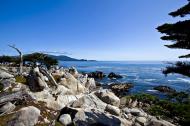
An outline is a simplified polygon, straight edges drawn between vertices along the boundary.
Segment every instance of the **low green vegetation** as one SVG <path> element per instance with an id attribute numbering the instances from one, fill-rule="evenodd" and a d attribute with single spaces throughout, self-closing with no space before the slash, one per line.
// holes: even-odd
<path id="1" fill-rule="evenodd" d="M 15 77 L 16 81 L 16 82 L 24 84 L 27 84 L 27 79 L 23 76 L 18 75 L 18 76 Z"/>
<path id="2" fill-rule="evenodd" d="M 190 100 L 190 95 L 184 92 L 174 92 L 176 93 L 169 94 L 168 97 L 169 100 L 178 101 L 176 102 L 182 103 L 189 102 Z"/>
<path id="3" fill-rule="evenodd" d="M 61 76 L 59 75 L 53 75 L 54 78 L 56 82 L 60 82 L 61 80 Z"/>
<path id="4" fill-rule="evenodd" d="M 188 94 L 184 92 L 175 92 L 177 93 L 170 94 L 164 99 L 159 99 L 158 97 L 148 94 L 139 94 L 128 96 L 126 96 L 127 101 L 130 99 L 136 100 L 143 103 L 150 104 L 150 107 L 149 107 L 145 109 L 144 107 L 144 111 L 145 110 L 152 115 L 161 117 L 165 119 L 171 119 L 175 122 L 181 125 L 185 125 L 190 124 L 190 98 L 189 94 Z"/>
<path id="5" fill-rule="evenodd" d="M 136 100 L 140 101 L 144 103 L 147 103 L 151 104 L 157 101 L 159 99 L 157 97 L 149 94 L 141 93 L 143 94 L 136 94 L 131 96 L 131 97 L 133 100 L 138 99 Z"/>
<path id="6" fill-rule="evenodd" d="M 55 124 L 55 126 L 62 126 L 62 124 L 60 122 L 56 121 Z"/>

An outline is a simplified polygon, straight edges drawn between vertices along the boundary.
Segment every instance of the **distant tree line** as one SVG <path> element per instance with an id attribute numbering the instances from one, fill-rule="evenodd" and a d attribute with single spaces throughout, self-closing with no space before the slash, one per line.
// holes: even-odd
<path id="1" fill-rule="evenodd" d="M 58 63 L 59 62 L 55 59 L 51 57 L 47 54 L 41 53 L 36 52 L 36 53 L 29 54 L 23 55 L 23 65 L 29 64 L 33 65 L 37 64 L 37 63 L 41 65 L 45 65 L 48 68 L 53 65 L 57 65 Z M 0 63 L 11 63 L 16 65 L 19 64 L 20 60 L 19 62 L 19 56 L 10 56 L 2 55 L 4 56 L 0 56 Z"/>
<path id="2" fill-rule="evenodd" d="M 172 24 L 170 23 L 166 23 L 156 28 L 161 33 L 165 35 L 160 38 L 163 40 L 168 40 L 172 42 L 174 42 L 173 43 L 169 45 L 164 45 L 167 47 L 173 49 L 184 49 L 189 50 L 190 48 L 190 20 L 184 20 Z M 190 77 L 190 62 L 188 61 L 179 61 L 168 67 L 163 71 L 164 74 L 175 73 L 181 74 L 186 76 Z M 170 16 L 174 17 L 181 16 L 179 17 L 184 17 L 190 14 L 190 0 L 188 0 L 188 3 L 184 6 L 173 12 L 169 13 Z M 190 54 L 185 55 L 179 56 L 179 58 L 190 58 Z"/>

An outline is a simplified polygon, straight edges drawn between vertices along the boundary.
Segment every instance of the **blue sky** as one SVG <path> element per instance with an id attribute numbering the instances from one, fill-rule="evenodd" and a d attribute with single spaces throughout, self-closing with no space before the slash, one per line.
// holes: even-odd
<path id="1" fill-rule="evenodd" d="M 0 54 L 14 55 L 17 53 L 6 45 L 12 44 L 21 49 L 24 53 L 28 53 L 38 51 L 45 51 L 50 52 L 55 51 L 68 53 L 69 56 L 77 58 L 81 58 L 101 60 L 177 60 L 177 57 L 181 54 L 186 54 L 187 50 L 181 50 L 169 49 L 163 46 L 164 44 L 171 43 L 160 40 L 160 35 L 155 28 L 159 25 L 168 22 L 175 22 L 181 18 L 173 18 L 167 15 L 170 12 L 177 9 L 187 3 L 187 0 L 0 0 Z"/>

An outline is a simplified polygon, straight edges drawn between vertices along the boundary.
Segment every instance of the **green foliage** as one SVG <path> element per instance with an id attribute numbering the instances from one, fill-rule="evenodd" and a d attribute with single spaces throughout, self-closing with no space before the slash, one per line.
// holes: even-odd
<path id="1" fill-rule="evenodd" d="M 190 124 L 190 98 L 189 100 L 190 95 L 184 92 L 176 92 L 168 95 L 168 98 L 164 99 L 160 99 L 155 96 L 154 96 L 150 94 L 140 94 L 130 95 L 126 96 L 127 101 L 129 101 L 129 99 L 137 100 L 143 103 L 147 103 L 150 104 L 150 107 L 146 108 L 144 108 L 145 110 L 146 111 L 152 115 L 157 116 L 161 116 L 159 117 L 166 118 L 173 119 L 173 120 L 181 125 L 185 125 Z"/>
<path id="2" fill-rule="evenodd" d="M 190 14 L 190 1 L 189 3 L 176 11 L 170 13 L 168 14 L 174 17 L 179 16 L 183 17 L 188 14 Z"/>
<path id="3" fill-rule="evenodd" d="M 0 61 L 1 63 L 6 62 L 11 62 L 12 60 L 13 59 L 9 56 L 0 56 Z"/>
<path id="4" fill-rule="evenodd" d="M 18 58 L 18 57 L 11 56 L 7 56 L 3 55 L 4 56 L 0 56 L 0 63 L 17 63 L 19 61 Z"/>
<path id="5" fill-rule="evenodd" d="M 170 44 L 171 45 L 166 45 L 166 47 L 171 48 L 188 49 L 190 49 L 190 20 L 185 20 L 183 21 L 179 21 L 175 23 L 171 24 L 170 23 L 166 23 L 158 27 L 157 26 L 157 30 L 161 33 L 165 35 L 160 38 L 163 40 L 168 40 L 174 43 Z M 181 74 L 190 77 L 190 63 L 185 62 L 178 62 L 172 66 L 168 66 L 163 72 L 164 74 L 175 73 Z M 187 4 L 181 8 L 173 12 L 172 12 L 168 14 L 174 17 L 179 16 L 183 17 L 189 14 L 190 14 L 190 0 Z M 189 58 L 190 56 L 190 54 L 185 55 L 179 56 L 179 58 Z"/>
<path id="6" fill-rule="evenodd" d="M 60 122 L 56 121 L 55 124 L 55 126 L 63 126 Z"/>
<path id="7" fill-rule="evenodd" d="M 167 24 L 167 23 L 162 25 L 158 27 L 157 28 L 158 31 L 165 34 L 165 35 L 160 38 L 163 40 L 169 40 L 173 42 L 174 42 L 174 43 L 170 45 L 166 45 L 167 47 L 172 48 L 189 49 L 190 49 L 190 43 L 188 43 L 190 40 L 190 30 L 189 32 L 190 26 L 190 20 L 186 20 L 184 21 L 180 21 L 176 23 L 172 24 Z"/>
<path id="8" fill-rule="evenodd" d="M 24 84 L 27 84 L 27 79 L 23 76 L 19 75 L 15 77 L 16 81 L 16 82 Z"/>
<path id="9" fill-rule="evenodd" d="M 57 65 L 58 63 L 58 61 L 57 60 L 53 58 L 48 56 L 47 54 L 39 53 L 31 53 L 33 54 L 28 54 L 23 56 L 23 61 L 26 62 L 32 62 L 33 64 L 40 63 L 41 65 L 45 65 L 48 69 L 51 65 Z"/>
<path id="10" fill-rule="evenodd" d="M 29 62 L 33 64 L 34 66 L 37 63 L 41 63 L 39 64 L 44 65 L 48 68 L 50 68 L 50 66 L 55 65 L 59 64 L 57 63 L 59 62 L 55 59 L 46 54 L 40 53 L 31 53 L 33 54 L 29 54 L 23 55 L 23 61 L 24 63 Z M 19 57 L 15 56 L 0 56 L 0 63 L 11 63 L 18 64 L 19 62 Z"/>
<path id="11" fill-rule="evenodd" d="M 182 125 L 184 125 L 190 123 L 190 103 L 184 103 L 172 102 L 165 100 L 161 100 L 156 103 L 156 104 L 151 106 L 148 111 L 149 111 L 150 114 L 163 117 L 163 118 L 168 117 L 174 119 L 175 116 L 176 118 L 176 120 L 175 121 Z"/>
<path id="12" fill-rule="evenodd" d="M 164 107 L 163 109 L 161 106 L 157 105 L 153 105 L 149 108 L 148 112 L 152 115 L 157 116 L 163 116 L 163 113 L 165 113 Z"/>
<path id="13" fill-rule="evenodd" d="M 34 63 L 38 62 L 42 62 L 43 61 L 45 56 L 46 56 L 46 54 L 40 53 L 34 53 L 30 54 L 27 54 L 23 56 L 23 61 L 26 62 L 26 61 Z"/>
<path id="14" fill-rule="evenodd" d="M 180 62 L 177 62 L 171 66 L 167 66 L 165 70 L 162 72 L 166 75 L 170 73 L 175 73 L 182 74 L 186 76 L 190 77 L 190 63 L 188 62 L 184 62 L 178 61 Z"/>
<path id="15" fill-rule="evenodd" d="M 48 56 L 47 55 L 44 59 L 44 64 L 48 67 L 46 68 L 50 68 L 51 65 L 57 65 L 58 63 L 58 61 L 57 60 L 52 58 Z"/>
<path id="16" fill-rule="evenodd" d="M 125 96 L 127 104 L 129 101 L 132 97 L 133 96 L 131 96 Z"/>
<path id="17" fill-rule="evenodd" d="M 137 94 L 129 96 L 126 96 L 127 99 L 132 98 L 134 101 L 135 99 L 144 103 L 148 103 L 151 104 L 157 101 L 159 99 L 157 97 L 149 94 L 141 93 L 143 94 Z"/>
<path id="18" fill-rule="evenodd" d="M 176 92 L 168 95 L 169 100 L 173 100 L 178 102 L 181 103 L 185 103 L 189 101 L 190 99 L 189 100 L 189 95 L 187 93 L 183 92 Z"/>

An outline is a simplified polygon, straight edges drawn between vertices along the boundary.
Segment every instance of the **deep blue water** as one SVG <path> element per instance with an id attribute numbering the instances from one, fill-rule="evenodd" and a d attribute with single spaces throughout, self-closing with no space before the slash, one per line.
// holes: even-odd
<path id="1" fill-rule="evenodd" d="M 162 74 L 162 70 L 164 69 L 167 64 L 163 62 L 154 62 L 126 61 L 81 61 L 83 62 L 77 61 L 62 61 L 61 60 L 60 65 L 64 67 L 69 67 L 73 66 L 77 68 L 79 72 L 86 72 L 101 71 L 105 73 L 105 74 L 109 74 L 110 72 L 114 72 L 123 76 L 123 78 L 122 79 L 112 80 L 105 78 L 102 80 L 98 80 L 104 84 L 108 84 L 112 82 L 130 82 L 134 84 L 134 88 L 130 89 L 130 93 L 140 93 L 142 92 L 147 93 L 151 93 L 155 94 L 158 93 L 153 90 L 153 87 L 160 85 L 166 85 L 171 87 L 177 90 L 178 91 L 189 91 L 190 89 L 190 78 L 177 74 L 171 74 L 166 77 L 166 76 Z"/>

